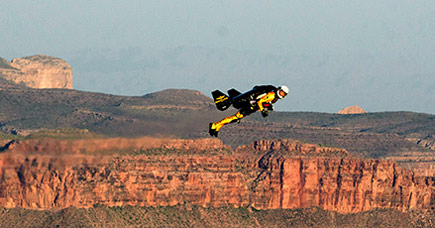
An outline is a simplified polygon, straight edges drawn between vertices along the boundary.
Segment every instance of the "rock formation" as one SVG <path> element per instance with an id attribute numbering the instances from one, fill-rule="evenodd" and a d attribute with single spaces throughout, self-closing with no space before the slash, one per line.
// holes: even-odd
<path id="1" fill-rule="evenodd" d="M 416 144 L 428 149 L 435 150 L 435 140 L 434 136 L 431 135 L 423 139 L 418 139 Z"/>
<path id="2" fill-rule="evenodd" d="M 17 84 L 22 84 L 29 87 L 36 88 L 61 88 L 72 89 L 73 85 L 72 76 L 72 68 L 67 62 L 61 59 L 44 55 L 37 55 L 21 58 L 15 58 L 10 62 L 0 57 L 0 78 L 12 81 Z"/>
<path id="3" fill-rule="evenodd" d="M 410 170 L 402 169 L 395 163 L 390 161 L 357 159 L 349 157 L 313 156 L 304 156 L 307 151 L 337 154 L 338 149 L 317 148 L 295 141 L 282 140 L 278 141 L 262 141 L 234 150 L 225 146 L 217 139 L 188 140 L 139 138 L 140 139 L 109 139 L 105 144 L 104 139 L 94 140 L 48 140 L 48 144 L 41 140 L 12 142 L 0 155 L 0 207 L 20 207 L 38 209 L 54 209 L 70 207 L 91 207 L 95 204 L 103 204 L 111 206 L 133 205 L 142 206 L 197 205 L 208 207 L 244 207 L 249 205 L 257 209 L 298 208 L 316 206 L 325 209 L 344 213 L 365 211 L 377 208 L 392 208 L 401 210 L 418 209 L 434 210 L 435 206 L 435 178 L 417 176 Z"/>
<path id="4" fill-rule="evenodd" d="M 272 151 L 275 152 L 279 152 L 283 155 L 311 156 L 343 157 L 351 156 L 347 150 L 340 148 L 327 147 L 319 145 L 304 143 L 294 140 L 281 139 L 279 140 L 259 140 L 252 143 L 248 145 L 240 146 L 236 149 L 239 151 L 254 151 L 261 154 L 267 153 Z"/>
<path id="5" fill-rule="evenodd" d="M 368 113 L 365 110 L 360 107 L 356 105 L 354 106 L 347 107 L 339 111 L 338 110 L 338 114 L 361 114 Z"/>

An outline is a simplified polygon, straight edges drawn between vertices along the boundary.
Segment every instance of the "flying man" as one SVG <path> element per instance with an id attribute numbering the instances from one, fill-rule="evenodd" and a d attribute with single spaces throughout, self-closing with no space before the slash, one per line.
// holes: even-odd
<path id="1" fill-rule="evenodd" d="M 268 112 L 273 110 L 272 104 L 278 100 L 284 98 L 289 92 L 288 86 L 279 86 L 278 88 L 272 85 L 261 85 L 259 86 L 255 86 L 253 89 L 242 94 L 235 89 L 228 90 L 228 95 L 218 90 L 213 91 L 212 95 L 216 105 L 217 109 L 223 111 L 229 108 L 231 105 L 235 108 L 239 110 L 235 115 L 229 116 L 215 123 L 210 123 L 209 128 L 209 135 L 217 137 L 220 129 L 225 125 L 231 123 L 240 121 L 242 118 L 259 110 L 264 118 L 270 113 Z"/>

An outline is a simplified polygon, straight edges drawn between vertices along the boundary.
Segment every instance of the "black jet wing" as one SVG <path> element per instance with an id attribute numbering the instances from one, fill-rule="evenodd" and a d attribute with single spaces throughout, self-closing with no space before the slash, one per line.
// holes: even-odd
<path id="1" fill-rule="evenodd" d="M 229 90 L 228 89 L 228 93 L 229 97 L 233 98 L 241 94 L 241 92 L 237 91 L 237 90 L 233 88 Z"/>
<path id="2" fill-rule="evenodd" d="M 218 90 L 216 90 L 212 92 L 212 95 L 217 108 L 218 109 L 221 111 L 223 111 L 227 109 L 231 106 L 232 102 L 232 99 L 228 96 L 222 92 Z"/>

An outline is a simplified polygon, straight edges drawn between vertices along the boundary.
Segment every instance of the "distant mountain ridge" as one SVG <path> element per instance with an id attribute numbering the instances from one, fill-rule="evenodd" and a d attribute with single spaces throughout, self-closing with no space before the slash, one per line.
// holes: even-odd
<path id="1" fill-rule="evenodd" d="M 207 129 L 209 124 L 235 112 L 232 108 L 223 113 L 217 110 L 211 98 L 198 91 L 173 89 L 164 90 L 139 97 L 118 96 L 106 94 L 69 90 L 51 89 L 41 90 L 17 86 L 5 83 L 0 81 L 0 114 L 0 130 L 5 134 L 25 134 L 43 129 L 68 128 L 88 129 L 92 132 L 113 136 L 133 137 L 142 136 L 165 136 L 185 138 L 195 138 L 208 137 Z M 223 128 L 220 137 L 226 144 L 237 146 L 261 139 L 291 138 L 313 143 L 317 143 L 345 148 L 351 153 L 371 157 L 379 157 L 416 152 L 423 152 L 428 149 L 412 141 L 422 139 L 430 146 L 431 135 L 435 135 L 435 116 L 427 114 L 403 112 L 370 113 L 363 115 L 343 115 L 323 113 L 295 112 L 273 112 L 267 119 L 255 114 L 249 116 L 239 124 L 233 124 Z"/>

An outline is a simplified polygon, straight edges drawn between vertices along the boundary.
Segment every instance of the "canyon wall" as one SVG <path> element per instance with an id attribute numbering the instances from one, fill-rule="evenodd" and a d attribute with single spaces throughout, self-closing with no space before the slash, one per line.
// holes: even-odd
<path id="1" fill-rule="evenodd" d="M 44 140 L 13 142 L 0 154 L 0 206 L 39 209 L 66 208 L 71 206 L 80 207 L 90 207 L 97 203 L 112 206 L 132 205 L 141 206 L 162 206 L 186 204 L 198 205 L 206 207 L 240 207 L 251 206 L 258 209 L 295 208 L 317 206 L 321 208 L 345 213 L 364 211 L 377 208 L 392 208 L 401 210 L 416 209 L 426 209 L 433 210 L 435 206 L 435 179 L 431 177 L 416 176 L 412 171 L 400 168 L 393 161 L 358 159 L 343 155 L 347 151 L 340 149 L 315 148 L 315 145 L 286 140 L 270 141 L 261 141 L 235 149 L 228 148 L 216 139 L 187 140 L 138 138 L 140 139 L 105 139 L 109 142 L 105 144 L 100 140 L 52 140 L 44 145 Z M 126 146 L 117 147 L 113 151 L 110 146 L 123 140 L 127 140 Z M 322 156 L 304 156 L 312 151 L 322 152 Z M 83 145 L 89 145 L 86 150 Z"/>
<path id="2" fill-rule="evenodd" d="M 72 67 L 65 61 L 61 59 L 44 55 L 36 55 L 22 58 L 15 58 L 10 62 L 4 59 L 0 58 L 0 77 L 18 84 L 22 84 L 29 87 L 36 88 L 62 88 L 71 89 L 73 88 Z"/>

